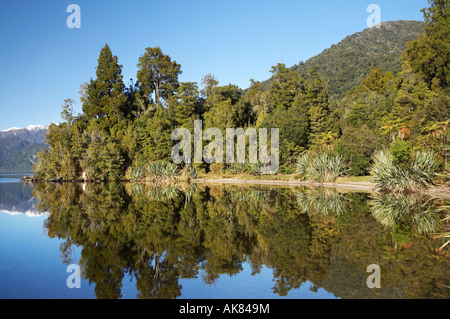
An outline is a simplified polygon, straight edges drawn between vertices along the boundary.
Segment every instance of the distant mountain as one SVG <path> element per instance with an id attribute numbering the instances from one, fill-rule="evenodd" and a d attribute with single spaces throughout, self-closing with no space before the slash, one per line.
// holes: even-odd
<path id="1" fill-rule="evenodd" d="M 33 190 L 33 186 L 21 183 L 0 183 L 0 211 L 11 215 L 24 214 L 30 217 L 36 217 L 44 215 L 48 213 L 39 211 L 37 207 L 39 202 L 34 197 L 32 192 Z"/>
<path id="2" fill-rule="evenodd" d="M 31 125 L 25 128 L 19 128 L 13 127 L 0 132 L 0 138 L 11 137 L 16 137 L 34 144 L 39 143 L 45 143 L 44 138 L 48 131 L 48 126 L 36 125 Z"/>
<path id="3" fill-rule="evenodd" d="M 0 173 L 32 173 L 32 161 L 34 156 L 43 148 L 47 149 L 49 147 L 45 142 L 44 138 L 48 131 L 48 127 L 39 125 L 31 125 L 25 128 L 11 128 L 0 132 Z"/>
<path id="4" fill-rule="evenodd" d="M 292 69 L 300 74 L 304 74 L 311 69 L 315 69 L 326 83 L 328 94 L 332 97 L 341 98 L 350 90 L 361 83 L 361 82 L 370 73 L 370 69 L 372 65 L 377 68 L 382 68 L 386 71 L 390 71 L 395 74 L 401 71 L 401 56 L 402 52 L 406 47 L 406 43 L 418 37 L 423 31 L 424 23 L 419 21 L 392 21 L 381 23 L 379 26 L 366 29 L 361 32 L 356 33 L 347 37 L 337 44 L 330 47 L 318 55 L 313 57 L 306 61 L 293 66 Z M 270 80 L 263 82 L 263 88 L 268 89 L 270 84 Z"/>

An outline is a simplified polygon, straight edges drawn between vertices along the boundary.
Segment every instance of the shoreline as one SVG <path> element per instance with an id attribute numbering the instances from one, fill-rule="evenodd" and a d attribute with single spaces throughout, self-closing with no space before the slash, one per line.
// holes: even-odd
<path id="1" fill-rule="evenodd" d="M 304 181 L 289 179 L 257 179 L 241 177 L 229 178 L 222 177 L 212 178 L 215 176 L 206 176 L 201 178 L 191 179 L 190 182 L 194 184 L 202 184 L 255 185 L 278 186 L 301 187 L 316 187 L 331 188 L 351 191 L 375 193 L 375 183 L 368 181 L 347 181 L 325 182 L 323 183 L 311 181 Z M 450 200 L 450 187 L 441 185 L 438 185 L 430 188 L 419 193 Z M 38 182 L 62 183 L 66 182 L 85 183 L 91 183 L 102 182 L 99 180 L 91 180 L 87 181 L 83 180 L 64 180 L 60 179 L 44 180 L 38 180 L 35 176 L 25 176 L 20 180 L 23 182 L 29 182 L 33 183 Z M 128 180 L 122 180 L 118 182 L 147 182 L 144 180 L 140 181 Z"/>
<path id="2" fill-rule="evenodd" d="M 352 189 L 355 190 L 368 191 L 372 192 L 374 188 L 374 184 L 370 182 L 328 182 L 322 183 L 310 181 L 277 180 L 273 180 L 267 179 L 263 180 L 251 179 L 238 179 L 230 178 L 208 179 L 203 178 L 199 179 L 195 179 L 191 182 L 199 184 L 237 184 L 260 185 L 289 186 L 319 187 Z"/>

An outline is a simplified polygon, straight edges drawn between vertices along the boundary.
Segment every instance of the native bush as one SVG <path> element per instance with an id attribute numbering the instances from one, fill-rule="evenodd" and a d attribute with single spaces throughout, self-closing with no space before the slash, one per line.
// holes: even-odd
<path id="1" fill-rule="evenodd" d="M 390 191 L 396 193 L 403 193 L 417 191 L 426 189 L 433 185 L 436 174 L 440 166 L 440 160 L 430 151 L 420 151 L 414 154 L 412 162 L 408 165 L 399 164 L 391 153 L 382 150 L 376 153 L 374 157 L 374 162 L 371 168 L 371 173 L 378 191 Z"/>
<path id="2" fill-rule="evenodd" d="M 313 153 L 304 153 L 298 158 L 297 163 L 297 172 L 301 179 L 305 180 L 310 179 L 321 182 L 325 182 L 334 181 L 340 176 L 344 174 L 348 169 L 348 165 L 341 155 L 331 155 L 327 153 L 323 153 L 320 155 Z"/>

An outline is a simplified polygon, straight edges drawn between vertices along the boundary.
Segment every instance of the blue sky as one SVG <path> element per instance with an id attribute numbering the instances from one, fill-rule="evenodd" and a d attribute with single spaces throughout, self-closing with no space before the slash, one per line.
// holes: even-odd
<path id="1" fill-rule="evenodd" d="M 123 67 L 124 82 L 128 84 L 130 78 L 136 79 L 137 62 L 147 47 L 159 46 L 183 67 L 180 81 L 201 82 L 201 78 L 208 73 L 214 74 L 222 86 L 231 83 L 247 89 L 251 78 L 262 81 L 270 77 L 271 66 L 282 61 L 288 66 L 304 61 L 343 39 L 349 35 L 367 28 L 366 21 L 370 14 L 365 11 L 371 3 L 381 6 L 381 22 L 396 20 L 424 20 L 420 9 L 428 6 L 427 0 L 345 0 L 341 1 L 331 0 L 310 1 L 294 0 L 189 0 L 175 1 L 131 0 L 127 1 L 73 0 L 42 0 L 38 1 L 24 0 L 7 1 L 0 0 L 0 90 L 1 102 L 0 130 L 37 124 L 46 125 L 60 122 L 60 107 L 63 99 L 70 98 L 77 100 L 76 110 L 82 112 L 78 94 L 80 85 L 94 77 L 98 56 L 101 48 L 107 42 Z M 69 15 L 66 11 L 67 6 L 73 3 L 81 7 L 81 29 L 69 29 L 65 23 Z"/>

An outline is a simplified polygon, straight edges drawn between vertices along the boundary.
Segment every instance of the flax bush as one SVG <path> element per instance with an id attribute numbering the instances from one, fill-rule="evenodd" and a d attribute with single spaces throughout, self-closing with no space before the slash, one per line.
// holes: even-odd
<path id="1" fill-rule="evenodd" d="M 398 164 L 390 153 L 386 151 L 378 151 L 374 157 L 374 161 L 370 172 L 373 177 L 377 191 L 390 191 L 396 193 L 407 193 L 426 189 L 433 185 L 436 174 L 440 166 L 440 160 L 430 151 L 419 151 L 413 155 L 412 162 L 407 165 Z"/>
<path id="2" fill-rule="evenodd" d="M 314 153 L 304 153 L 298 158 L 297 162 L 297 166 L 296 170 L 299 175 L 301 179 L 306 180 L 311 179 L 320 182 L 327 182 L 334 181 L 340 176 L 344 175 L 348 169 L 348 165 L 340 155 L 336 155 L 336 156 L 325 153 L 318 155 Z"/>

